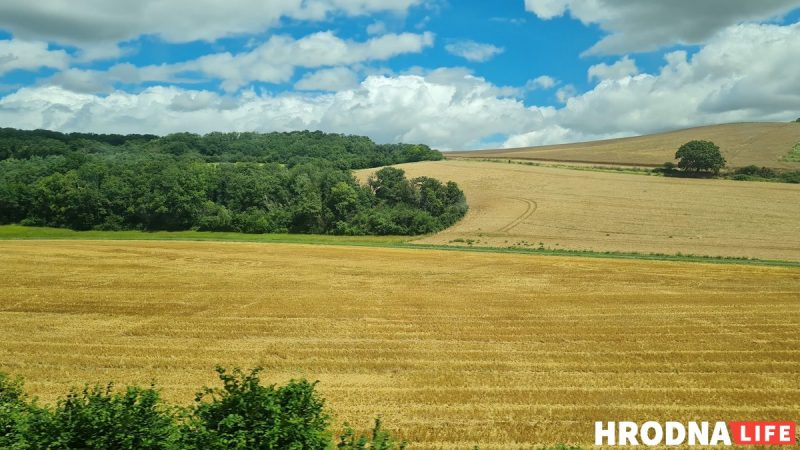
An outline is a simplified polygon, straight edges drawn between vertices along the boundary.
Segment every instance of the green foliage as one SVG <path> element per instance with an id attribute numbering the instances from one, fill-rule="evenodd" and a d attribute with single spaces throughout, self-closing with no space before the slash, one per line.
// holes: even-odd
<path id="1" fill-rule="evenodd" d="M 408 444 L 404 441 L 398 443 L 394 441 L 391 435 L 382 428 L 382 420 L 376 417 L 371 436 L 362 435 L 356 436 L 355 432 L 349 425 L 345 423 L 345 429 L 340 438 L 337 449 L 342 450 L 404 450 Z"/>
<path id="2" fill-rule="evenodd" d="M 67 135 L 44 131 L 29 132 L 0 129 L 0 147 L 9 149 L 0 160 L 0 224 L 20 223 L 26 225 L 70 228 L 74 230 L 231 231 L 250 233 L 385 234 L 419 234 L 433 232 L 452 225 L 466 213 L 466 202 L 456 184 L 443 185 L 435 180 L 407 180 L 402 170 L 390 168 L 380 170 L 369 186 L 360 186 L 350 172 L 351 168 L 439 158 L 441 154 L 421 145 L 376 145 L 366 138 L 310 132 L 261 134 L 255 133 L 212 133 L 205 136 L 183 133 L 163 137 L 121 136 Z"/>
<path id="3" fill-rule="evenodd" d="M 740 181 L 774 181 L 788 183 L 800 183 L 800 171 L 780 171 L 770 168 L 751 165 L 735 170 L 733 174 L 728 177 L 732 179 Z"/>
<path id="4" fill-rule="evenodd" d="M 122 392 L 114 392 L 112 384 L 105 387 L 86 387 L 81 391 L 71 391 L 66 398 L 59 401 L 55 409 L 51 411 L 39 410 L 38 414 L 30 415 L 24 433 L 27 444 L 33 448 L 64 449 L 153 449 L 173 449 L 178 437 L 174 419 L 163 403 L 158 392 L 153 388 L 128 387 Z"/>
<path id="5" fill-rule="evenodd" d="M 12 379 L 0 372 L 0 448 L 9 449 L 25 448 L 25 439 L 22 431 L 25 425 L 24 420 L 32 407 L 28 402 L 27 397 L 23 390 L 23 386 L 21 380 L 17 379 Z"/>
<path id="6" fill-rule="evenodd" d="M 323 408 L 324 403 L 315 393 L 313 384 L 306 381 L 292 381 L 283 387 L 261 386 L 258 368 L 247 373 L 235 368 L 230 374 L 225 369 L 217 368 L 218 375 L 223 384 L 223 388 L 206 388 L 197 395 L 197 402 L 190 419 L 184 426 L 184 447 L 194 449 L 241 449 L 324 449 L 329 446 L 331 438 L 328 431 L 329 419 Z"/>
<path id="7" fill-rule="evenodd" d="M 717 174 L 725 166 L 726 162 L 717 145 L 710 141 L 694 140 L 681 146 L 674 157 L 679 160 L 678 167 L 686 171 L 694 172 L 709 171 Z"/>
<path id="8" fill-rule="evenodd" d="M 208 450 L 293 449 L 298 450 L 329 449 L 333 447 L 329 415 L 324 407 L 324 400 L 315 392 L 315 384 L 302 380 L 291 381 L 284 386 L 262 385 L 259 377 L 260 369 L 246 371 L 217 369 L 222 388 L 205 388 L 198 393 L 194 407 L 188 408 L 171 407 L 162 401 L 156 388 L 129 387 L 118 393 L 112 385 L 87 387 L 80 391 L 73 390 L 53 408 L 40 407 L 26 397 L 20 380 L 12 380 L 0 372 L 0 448 L 16 450 L 42 449 L 55 450 L 82 449 L 104 450 L 121 449 Z M 348 426 L 338 439 L 338 448 L 350 450 L 399 450 L 405 448 L 405 443 L 395 443 L 391 435 L 382 429 L 382 422 L 377 418 L 371 437 L 357 436 Z"/>
<path id="9" fill-rule="evenodd" d="M 784 160 L 790 162 L 800 162 L 800 143 L 797 143 L 792 149 L 789 153 L 789 154 L 784 157 Z"/>

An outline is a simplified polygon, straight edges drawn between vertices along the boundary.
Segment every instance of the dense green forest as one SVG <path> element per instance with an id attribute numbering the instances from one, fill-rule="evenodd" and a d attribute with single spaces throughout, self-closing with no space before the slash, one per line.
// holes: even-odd
<path id="1" fill-rule="evenodd" d="M 426 146 L 405 144 L 379 145 L 365 137 L 309 132 L 273 133 L 211 133 L 203 136 L 183 133 L 161 137 L 149 135 L 105 135 L 0 129 L 0 223 L 63 227 L 79 230 L 177 230 L 234 231 L 253 233 L 287 232 L 362 235 L 410 235 L 434 232 L 456 223 L 467 211 L 465 196 L 455 183 L 426 178 L 407 179 L 401 169 L 381 168 L 363 187 L 354 178 L 350 170 L 401 163 L 442 159 L 442 155 Z"/>

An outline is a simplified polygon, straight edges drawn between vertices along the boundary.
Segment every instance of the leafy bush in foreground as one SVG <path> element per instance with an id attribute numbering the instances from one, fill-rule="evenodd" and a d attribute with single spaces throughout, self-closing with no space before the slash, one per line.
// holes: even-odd
<path id="1" fill-rule="evenodd" d="M 330 417 L 324 407 L 324 402 L 315 391 L 315 383 L 295 379 L 284 386 L 262 386 L 258 369 L 246 372 L 236 369 L 230 372 L 218 367 L 218 375 L 223 384 L 222 388 L 205 388 L 198 393 L 194 406 L 186 408 L 171 406 L 164 402 L 155 388 L 129 387 L 120 392 L 114 390 L 112 385 L 89 387 L 72 391 L 54 407 L 40 406 L 26 396 L 20 380 L 11 379 L 0 372 L 0 448 L 13 450 L 122 449 L 184 450 L 217 449 L 249 450 L 254 449 L 333 449 Z M 352 429 L 346 427 L 336 447 L 343 450 L 392 450 L 405 448 L 405 443 L 395 443 L 377 419 L 371 438 L 364 436 L 356 437 Z"/>

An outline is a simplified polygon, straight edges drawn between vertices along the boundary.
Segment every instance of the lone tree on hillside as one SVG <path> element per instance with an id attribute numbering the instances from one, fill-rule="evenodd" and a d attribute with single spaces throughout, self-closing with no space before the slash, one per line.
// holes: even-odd
<path id="1" fill-rule="evenodd" d="M 691 171 L 695 172 L 708 171 L 718 174 L 721 169 L 725 167 L 726 161 L 722 155 L 718 146 L 711 141 L 693 140 L 681 146 L 674 157 L 679 160 L 678 167 L 686 171 Z"/>

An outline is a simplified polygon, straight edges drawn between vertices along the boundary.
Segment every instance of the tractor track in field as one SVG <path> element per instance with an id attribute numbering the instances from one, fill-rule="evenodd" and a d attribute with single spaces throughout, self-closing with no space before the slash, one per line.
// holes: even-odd
<path id="1" fill-rule="evenodd" d="M 512 199 L 520 201 L 526 204 L 526 209 L 524 213 L 497 231 L 503 233 L 507 233 L 516 227 L 529 218 L 535 213 L 538 208 L 537 202 L 528 199 L 515 197 Z"/>

